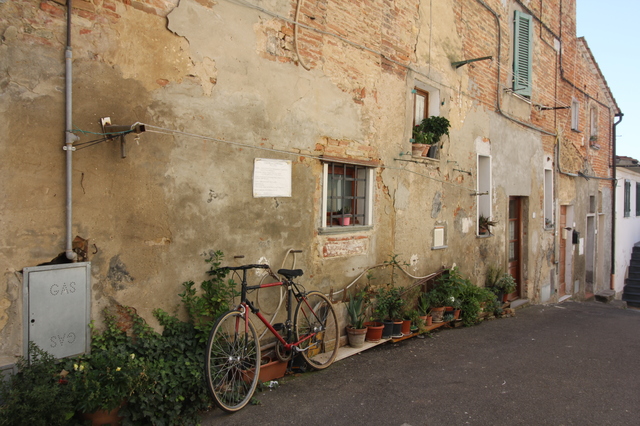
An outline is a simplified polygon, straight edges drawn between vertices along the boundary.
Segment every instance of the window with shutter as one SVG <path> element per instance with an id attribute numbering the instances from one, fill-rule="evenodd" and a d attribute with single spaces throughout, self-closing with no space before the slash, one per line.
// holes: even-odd
<path id="1" fill-rule="evenodd" d="M 630 199 L 631 197 L 631 183 L 629 180 L 625 180 L 624 185 L 624 217 L 630 217 L 631 205 Z"/>
<path id="2" fill-rule="evenodd" d="M 640 182 L 636 182 L 636 215 L 637 217 L 640 216 Z"/>
<path id="3" fill-rule="evenodd" d="M 513 73 L 513 89 L 515 93 L 523 96 L 530 97 L 532 92 L 532 52 L 533 28 L 531 15 L 525 14 L 515 10 L 514 48 Z"/>

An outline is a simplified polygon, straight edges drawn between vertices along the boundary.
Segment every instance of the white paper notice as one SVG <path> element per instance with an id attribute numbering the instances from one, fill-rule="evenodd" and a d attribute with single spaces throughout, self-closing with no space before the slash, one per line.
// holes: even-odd
<path id="1" fill-rule="evenodd" d="M 292 187 L 291 183 L 292 179 L 292 165 L 291 160 L 286 160 L 266 159 L 256 158 L 254 162 L 253 193 L 254 198 L 263 197 L 291 197 Z"/>

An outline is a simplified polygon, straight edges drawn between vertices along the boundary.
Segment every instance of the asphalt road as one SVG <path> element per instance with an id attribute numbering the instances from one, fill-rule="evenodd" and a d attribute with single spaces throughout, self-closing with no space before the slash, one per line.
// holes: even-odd
<path id="1" fill-rule="evenodd" d="M 640 425 L 640 311 L 594 302 L 566 302 L 560 305 L 533 306 L 518 310 L 515 317 L 488 321 L 474 327 L 443 330 L 423 339 L 415 337 L 398 343 L 388 343 L 335 363 L 329 369 L 284 378 L 277 389 L 255 393 L 260 405 L 250 405 L 231 416 L 217 409 L 204 415 L 203 425 L 396 425 L 400 426 L 477 425 Z"/>

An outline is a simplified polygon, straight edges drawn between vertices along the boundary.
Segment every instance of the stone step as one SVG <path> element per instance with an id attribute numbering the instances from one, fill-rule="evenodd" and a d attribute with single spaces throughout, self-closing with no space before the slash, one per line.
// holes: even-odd
<path id="1" fill-rule="evenodd" d="M 640 294 L 630 294 L 626 292 L 624 292 L 622 296 L 622 300 L 627 302 L 636 303 L 640 303 Z"/>
<path id="2" fill-rule="evenodd" d="M 609 290 L 602 290 L 595 294 L 595 300 L 604 303 L 608 303 L 614 299 L 615 297 L 615 291 L 613 290 L 607 289 Z"/>
<path id="3" fill-rule="evenodd" d="M 625 288 L 627 288 L 640 289 L 640 279 L 627 278 L 625 281 Z"/>

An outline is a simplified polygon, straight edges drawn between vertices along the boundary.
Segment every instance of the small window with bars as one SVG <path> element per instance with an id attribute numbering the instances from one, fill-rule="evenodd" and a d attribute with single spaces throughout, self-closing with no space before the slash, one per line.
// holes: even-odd
<path id="1" fill-rule="evenodd" d="M 371 197 L 370 193 L 371 167 L 350 164 L 334 163 L 325 163 L 326 180 L 325 197 L 325 227 L 350 227 L 361 226 L 370 224 L 369 214 Z"/>

